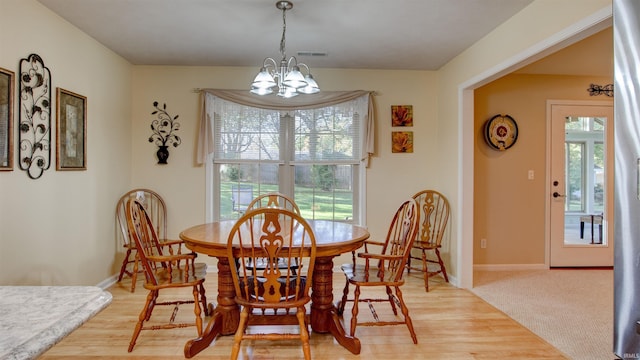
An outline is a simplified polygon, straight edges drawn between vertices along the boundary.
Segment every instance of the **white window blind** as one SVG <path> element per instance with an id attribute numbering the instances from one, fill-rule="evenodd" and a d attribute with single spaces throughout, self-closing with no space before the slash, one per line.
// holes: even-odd
<path id="1" fill-rule="evenodd" d="M 207 117 L 212 120 L 214 152 L 209 166 L 213 167 L 208 185 L 212 192 L 211 203 L 213 219 L 236 218 L 243 210 L 238 192 L 241 188 L 245 197 L 254 197 L 265 192 L 278 191 L 294 198 L 306 218 L 327 218 L 360 223 L 364 189 L 363 140 L 365 131 L 362 120 L 366 115 L 369 108 L 368 95 L 345 102 L 316 109 L 274 110 L 256 108 L 213 97 L 213 101 L 206 107 Z"/>

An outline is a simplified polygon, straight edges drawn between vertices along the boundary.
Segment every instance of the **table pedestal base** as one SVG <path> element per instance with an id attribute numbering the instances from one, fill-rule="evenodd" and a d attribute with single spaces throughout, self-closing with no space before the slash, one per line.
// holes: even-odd
<path id="1" fill-rule="evenodd" d="M 229 265 L 228 258 L 221 256 L 218 260 L 218 293 L 217 300 L 218 304 L 215 308 L 212 317 L 209 322 L 201 337 L 190 340 L 185 344 L 184 351 L 185 358 L 191 358 L 206 348 L 220 335 L 234 335 L 238 326 L 240 315 L 240 307 L 234 302 L 235 290 Z"/>
<path id="2" fill-rule="evenodd" d="M 315 263 L 312 287 L 311 320 L 311 329 L 317 333 L 330 333 L 341 345 L 354 354 L 359 354 L 361 350 L 361 344 L 358 338 L 348 336 L 345 332 L 333 302 L 333 257 L 317 257 Z M 191 358 L 206 348 L 220 335 L 230 335 L 235 334 L 239 321 L 240 312 L 239 307 L 234 301 L 235 291 L 227 257 L 218 257 L 218 302 L 213 315 L 201 337 L 190 340 L 185 344 L 184 352 L 185 358 Z"/>
<path id="3" fill-rule="evenodd" d="M 333 303 L 333 257 L 316 258 L 312 286 L 311 323 L 311 327 L 314 332 L 321 333 L 330 333 L 338 342 L 341 345 L 354 354 L 359 354 L 361 350 L 361 344 L 359 339 L 347 335 L 344 330 L 336 309 Z"/>

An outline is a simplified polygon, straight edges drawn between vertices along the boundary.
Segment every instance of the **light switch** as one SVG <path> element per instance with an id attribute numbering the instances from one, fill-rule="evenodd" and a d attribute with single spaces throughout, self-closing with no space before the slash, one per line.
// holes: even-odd
<path id="1" fill-rule="evenodd" d="M 534 178 L 534 170 L 529 170 L 528 173 L 528 180 L 533 180 Z"/>

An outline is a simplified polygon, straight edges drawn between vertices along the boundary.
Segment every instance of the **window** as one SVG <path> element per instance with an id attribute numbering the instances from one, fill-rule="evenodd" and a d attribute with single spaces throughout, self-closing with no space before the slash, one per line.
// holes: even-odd
<path id="1" fill-rule="evenodd" d="M 256 108 L 238 104 L 212 96 L 212 105 L 207 105 L 207 115 L 213 122 L 213 134 L 214 150 L 207 163 L 207 216 L 209 220 L 238 218 L 242 213 L 251 199 L 261 194 L 276 191 L 286 194 L 295 199 L 304 218 L 335 220 L 360 223 L 363 217 L 364 168 L 362 161 L 363 118 L 368 109 L 368 97 L 364 96 L 350 101 L 322 108 L 284 111 Z"/>

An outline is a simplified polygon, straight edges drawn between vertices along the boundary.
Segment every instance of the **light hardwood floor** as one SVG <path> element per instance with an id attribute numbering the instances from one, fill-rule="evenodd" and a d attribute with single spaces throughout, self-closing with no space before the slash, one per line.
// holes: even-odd
<path id="1" fill-rule="evenodd" d="M 362 344 L 361 355 L 353 355 L 334 341 L 330 335 L 311 333 L 312 356 L 315 359 L 503 359 L 568 359 L 561 352 L 521 325 L 470 292 L 450 285 L 438 278 L 430 282 L 430 293 L 425 293 L 421 276 L 413 271 L 406 279 L 403 291 L 418 337 L 418 344 L 414 346 L 406 325 L 390 326 L 358 327 L 356 333 Z M 147 292 L 139 281 L 135 294 L 129 292 L 130 282 L 124 280 L 108 289 L 113 295 L 113 303 L 92 319 L 41 356 L 41 360 L 67 359 L 184 359 L 183 348 L 186 341 L 197 336 L 194 327 L 181 329 L 148 331 L 142 332 L 132 353 L 128 353 L 127 349 L 134 326 L 145 299 Z M 244 341 L 240 355 L 240 359 L 302 359 L 301 348 L 298 341 Z M 200 353 L 193 359 L 227 359 L 231 351 L 232 336 L 224 336 L 217 339 L 211 346 Z M 209 302 L 216 302 L 216 274 L 211 272 L 205 283 Z M 344 278 L 340 272 L 334 272 L 334 301 L 341 297 Z M 390 315 L 389 305 L 382 303 L 374 305 L 380 317 Z M 178 318 L 193 317 L 191 305 L 180 307 Z M 348 304 L 344 317 L 345 328 L 348 332 L 351 308 Z M 366 305 L 361 307 L 359 318 L 372 318 Z M 163 314 L 156 309 L 153 316 L 169 316 L 167 312 Z"/>

